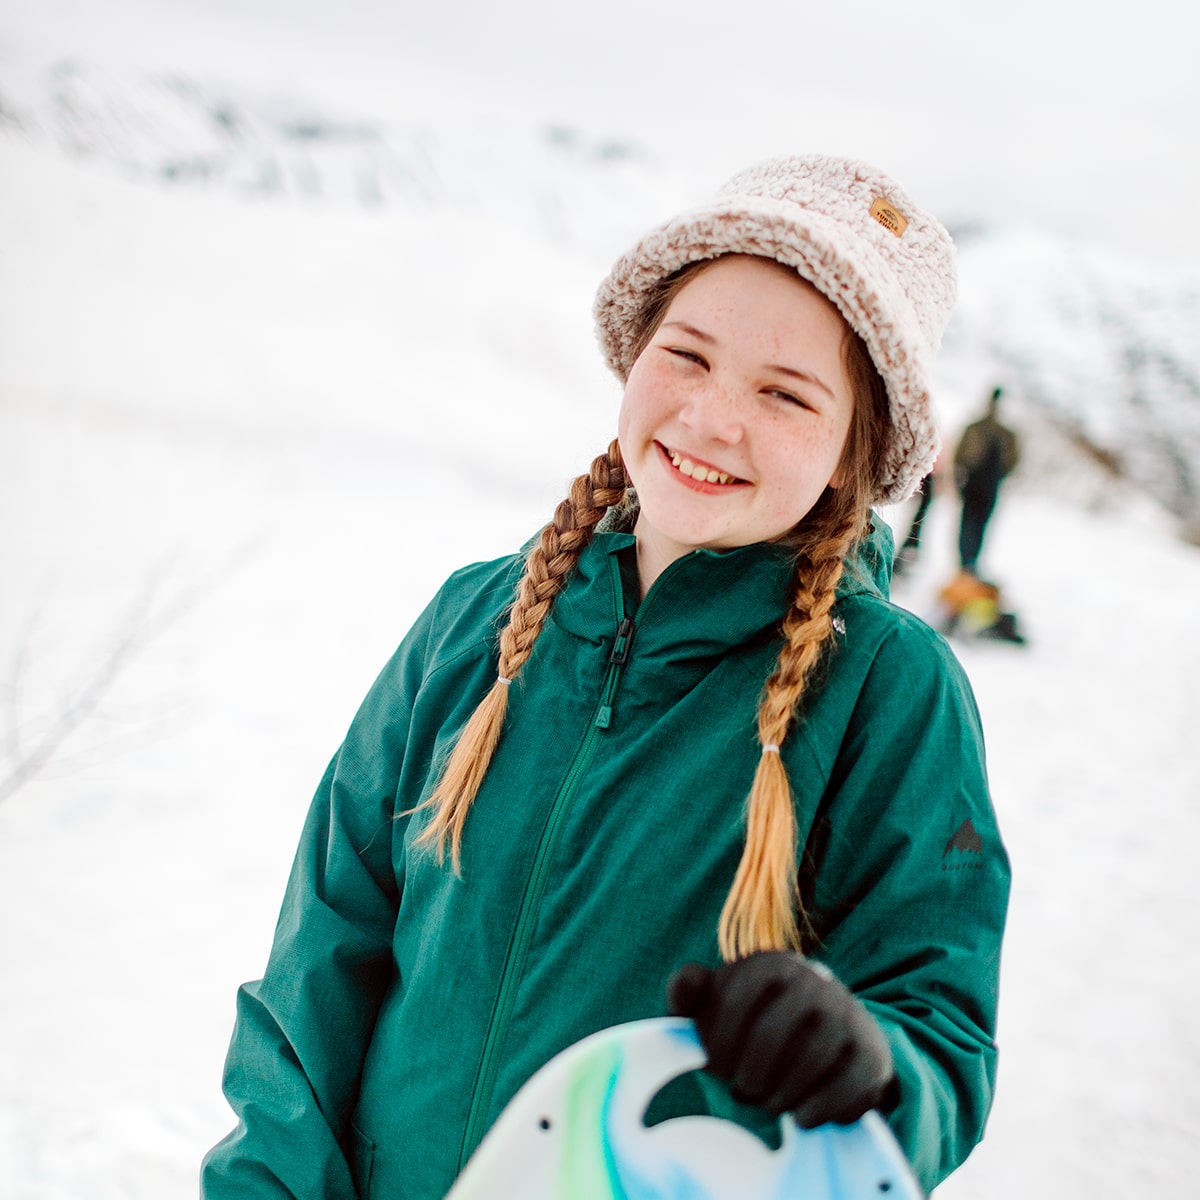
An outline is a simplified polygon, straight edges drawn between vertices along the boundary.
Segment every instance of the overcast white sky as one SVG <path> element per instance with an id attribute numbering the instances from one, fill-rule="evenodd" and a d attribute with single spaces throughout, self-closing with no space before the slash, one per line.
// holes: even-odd
<path id="1" fill-rule="evenodd" d="M 804 4 L 789 0 L 694 1 L 608 0 L 586 7 L 557 0 L 460 0 L 448 5 L 382 0 L 123 0 L 118 8 L 85 0 L 0 0 L 0 75 L 14 59 L 74 54 L 127 65 L 205 72 L 340 104 L 376 117 L 546 121 L 548 113 L 597 134 L 638 141 L 670 165 L 693 173 L 704 190 L 756 158 L 783 152 L 818 150 L 864 158 L 892 171 L 922 201 L 954 224 L 976 217 L 1046 227 L 1133 254 L 1200 261 L 1200 225 L 1193 208 L 1200 191 L 1200 75 L 1193 62 L 1200 26 L 1198 10 L 1174 0 L 1142 0 L 1136 5 L 1074 0 L 1011 0 L 1003 6 L 970 6 L 948 0 Z M 472 112 L 482 80 L 496 101 L 486 113 Z"/>

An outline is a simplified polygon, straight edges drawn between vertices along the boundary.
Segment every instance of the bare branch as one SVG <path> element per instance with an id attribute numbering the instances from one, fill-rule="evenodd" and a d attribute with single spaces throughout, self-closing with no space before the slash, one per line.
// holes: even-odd
<path id="1" fill-rule="evenodd" d="M 21 680 L 29 669 L 30 651 L 38 616 L 32 614 L 14 659 L 8 708 L 6 756 L 11 764 L 8 773 L 0 778 L 0 804 L 31 780 L 43 774 L 60 756 L 64 743 L 93 716 L 124 671 L 154 639 L 185 618 L 250 559 L 262 543 L 258 537 L 239 546 L 207 574 L 193 581 L 155 611 L 155 598 L 162 586 L 163 568 L 151 572 L 121 623 L 122 628 L 93 670 L 57 706 L 47 726 L 25 747 L 20 716 Z M 45 605 L 38 605 L 38 612 L 45 612 Z"/>

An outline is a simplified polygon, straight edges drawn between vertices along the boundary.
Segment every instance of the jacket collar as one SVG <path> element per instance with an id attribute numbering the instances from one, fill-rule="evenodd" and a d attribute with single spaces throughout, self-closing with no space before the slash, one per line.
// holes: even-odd
<path id="1" fill-rule="evenodd" d="M 570 582 L 554 603 L 551 618 L 565 631 L 599 645 L 610 641 L 622 617 L 634 618 L 639 657 L 708 657 L 765 636 L 773 636 L 786 609 L 792 573 L 792 557 L 786 549 L 773 543 L 759 543 L 727 551 L 697 550 L 673 562 L 660 576 L 635 611 L 629 611 L 621 590 L 621 557 L 634 554 L 636 539 L 628 532 L 597 532 L 581 556 Z M 849 560 L 838 590 L 839 597 L 866 592 L 886 596 L 891 567 L 892 537 L 886 523 L 877 519 L 872 533 Z"/>

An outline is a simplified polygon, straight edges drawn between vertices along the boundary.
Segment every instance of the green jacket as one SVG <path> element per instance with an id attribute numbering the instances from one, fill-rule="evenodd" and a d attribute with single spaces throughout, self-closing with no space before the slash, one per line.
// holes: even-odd
<path id="1" fill-rule="evenodd" d="M 743 806 L 757 762 L 755 703 L 775 661 L 790 564 L 778 546 L 695 552 L 668 567 L 638 607 L 631 535 L 601 532 L 582 556 L 510 694 L 506 730 L 466 825 L 460 878 L 411 843 L 426 818 L 402 816 L 430 792 L 441 757 L 496 675 L 496 634 L 523 567 L 520 555 L 459 570 L 438 593 L 373 686 L 316 793 L 297 853 L 264 979 L 242 987 L 224 1085 L 240 1124 L 205 1160 L 202 1189 L 207 1200 L 295 1196 L 308 1200 L 438 1200 L 518 1086 L 557 1051 L 603 1026 L 664 1013 L 666 979 L 685 960 L 717 964 L 716 926 L 743 847 Z M 887 578 L 891 538 L 879 534 L 848 572 L 835 610 L 839 641 L 783 750 L 802 836 L 817 867 L 805 884 L 823 943 L 816 954 L 862 999 L 888 1032 L 903 1096 L 889 1121 L 927 1189 L 961 1163 L 980 1136 L 992 1096 L 998 960 L 1009 874 L 988 794 L 978 716 L 966 678 L 943 639 L 887 600 L 869 573 Z"/>

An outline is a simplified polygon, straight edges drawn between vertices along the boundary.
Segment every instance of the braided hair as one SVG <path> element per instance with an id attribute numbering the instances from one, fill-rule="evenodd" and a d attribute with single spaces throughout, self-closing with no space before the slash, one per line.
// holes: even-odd
<path id="1" fill-rule="evenodd" d="M 435 814 L 417 842 L 435 845 L 439 860 L 444 857 L 448 842 L 453 868 L 459 870 L 462 832 L 467 814 L 490 764 L 501 733 L 507 706 L 508 688 L 526 662 L 553 603 L 605 513 L 625 497 L 627 482 L 617 440 L 612 441 L 606 453 L 595 458 L 589 471 L 573 480 L 568 497 L 559 503 L 552 520 L 543 527 L 537 544 L 530 552 L 507 623 L 499 639 L 498 678 L 473 713 L 456 742 L 436 789 L 420 807 L 432 807 Z"/>
<path id="2" fill-rule="evenodd" d="M 889 430 L 887 391 L 861 338 L 846 325 L 842 356 L 854 398 L 854 409 L 840 467 L 841 487 L 827 487 L 815 506 L 783 540 L 795 555 L 789 607 L 780 624 L 783 647 L 758 703 L 757 731 L 762 750 L 746 804 L 746 842 L 720 918 L 717 941 L 727 962 L 762 949 L 810 950 L 817 939 L 799 893 L 797 832 L 793 798 L 780 750 L 794 724 L 815 669 L 834 644 L 833 606 L 847 556 L 869 529 L 871 504 Z M 616 440 L 575 480 L 529 556 L 507 624 L 500 637 L 498 679 L 472 715 L 456 743 L 436 789 L 422 806 L 434 809 L 433 819 L 417 841 L 433 845 L 441 859 L 448 849 L 454 869 L 458 871 L 463 826 L 501 735 L 509 685 L 527 660 L 551 606 L 606 511 L 624 500 L 628 483 Z M 674 297 L 693 276 L 717 259 L 689 264 L 661 283 L 643 310 L 641 332 L 634 358 L 647 346 Z"/>
<path id="3" fill-rule="evenodd" d="M 817 938 L 799 895 L 798 850 L 794 803 L 779 749 L 793 726 L 815 668 L 834 645 L 833 606 L 848 554 L 870 530 L 871 504 L 889 431 L 888 400 L 885 387 L 861 338 L 847 326 L 843 347 L 843 360 L 854 398 L 854 410 L 841 464 L 842 486 L 828 489 L 785 540 L 795 553 L 790 605 L 781 623 L 782 644 L 775 670 L 764 685 L 757 712 L 757 731 L 762 750 L 746 806 L 746 842 L 735 878 L 721 915 L 717 937 L 722 955 L 729 962 L 761 949 L 811 950 Z"/>

